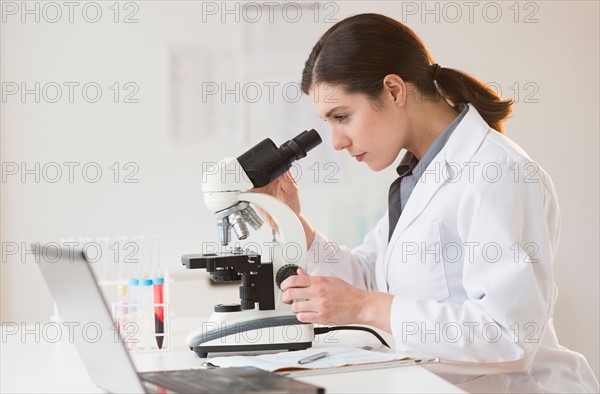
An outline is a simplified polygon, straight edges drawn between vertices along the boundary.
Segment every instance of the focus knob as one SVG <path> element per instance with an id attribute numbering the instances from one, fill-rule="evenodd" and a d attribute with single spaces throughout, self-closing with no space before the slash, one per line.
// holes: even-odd
<path id="1" fill-rule="evenodd" d="M 277 271 L 276 278 L 276 282 L 277 286 L 281 289 L 281 284 L 284 280 L 293 275 L 297 275 L 297 271 L 300 267 L 294 264 L 288 264 L 283 266 Z"/>

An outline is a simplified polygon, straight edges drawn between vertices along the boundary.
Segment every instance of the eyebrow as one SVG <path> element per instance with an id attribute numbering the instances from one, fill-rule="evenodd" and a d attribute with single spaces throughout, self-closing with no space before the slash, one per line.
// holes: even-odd
<path id="1" fill-rule="evenodd" d="M 327 112 L 325 115 L 325 118 L 329 118 L 332 114 L 335 111 L 344 108 L 348 107 L 345 105 L 341 105 L 343 106 L 339 106 L 335 107 Z"/>

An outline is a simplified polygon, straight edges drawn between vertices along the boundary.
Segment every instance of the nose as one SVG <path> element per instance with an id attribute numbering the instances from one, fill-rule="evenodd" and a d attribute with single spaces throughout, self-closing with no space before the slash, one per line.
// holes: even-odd
<path id="1" fill-rule="evenodd" d="M 350 138 L 344 133 L 336 129 L 336 127 L 332 127 L 331 131 L 332 141 L 333 148 L 336 150 L 341 150 L 346 148 L 350 146 L 351 142 Z"/>

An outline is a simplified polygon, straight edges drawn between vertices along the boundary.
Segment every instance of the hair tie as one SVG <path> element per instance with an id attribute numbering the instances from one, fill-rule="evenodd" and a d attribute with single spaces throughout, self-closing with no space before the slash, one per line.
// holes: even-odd
<path id="1" fill-rule="evenodd" d="M 438 64 L 436 63 L 431 66 L 433 71 L 433 80 L 436 81 L 438 76 L 440 72 L 442 67 Z"/>

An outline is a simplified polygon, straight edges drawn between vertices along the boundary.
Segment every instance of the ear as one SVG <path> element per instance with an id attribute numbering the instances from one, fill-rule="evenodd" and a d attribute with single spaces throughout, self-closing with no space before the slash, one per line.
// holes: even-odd
<path id="1" fill-rule="evenodd" d="M 402 106 L 405 104 L 406 100 L 407 90 L 407 86 L 404 80 L 399 76 L 395 74 L 390 74 L 385 77 L 383 81 L 384 89 L 384 94 L 386 98 L 391 100 L 395 105 Z"/>

